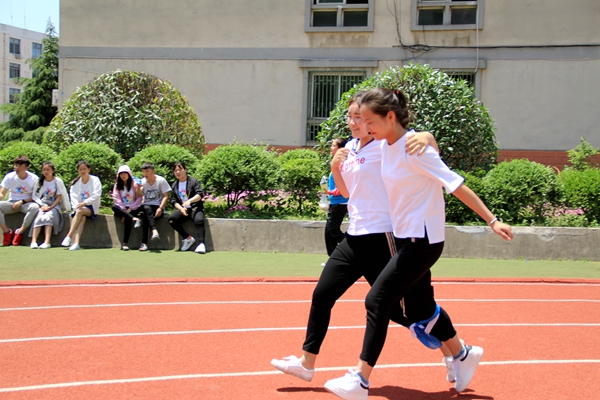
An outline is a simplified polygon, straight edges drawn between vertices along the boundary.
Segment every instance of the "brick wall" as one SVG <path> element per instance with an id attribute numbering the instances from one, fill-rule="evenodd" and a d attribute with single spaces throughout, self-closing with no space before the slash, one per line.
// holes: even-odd
<path id="1" fill-rule="evenodd" d="M 522 150 L 500 150 L 499 153 L 498 162 L 509 161 L 515 159 L 526 159 L 546 165 L 558 168 L 562 170 L 565 165 L 570 165 L 569 159 L 566 151 Z M 600 154 L 598 154 L 592 158 L 592 162 L 600 164 Z"/>

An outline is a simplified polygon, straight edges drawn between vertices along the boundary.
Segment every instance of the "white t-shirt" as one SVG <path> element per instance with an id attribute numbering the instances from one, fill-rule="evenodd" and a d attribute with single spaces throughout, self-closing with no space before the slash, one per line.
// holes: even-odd
<path id="1" fill-rule="evenodd" d="M 437 243 L 445 240 L 445 205 L 442 187 L 450 194 L 457 189 L 463 181 L 462 177 L 449 169 L 432 147 L 428 146 L 422 155 L 409 155 L 405 150 L 406 138 L 412 131 L 391 145 L 385 140 L 381 140 L 382 158 L 382 176 L 389 201 L 394 235 L 398 238 L 425 238 L 425 228 L 430 243 Z"/>
<path id="2" fill-rule="evenodd" d="M 341 171 L 344 182 L 349 192 L 348 210 L 350 223 L 347 232 L 352 236 L 378 233 L 392 232 L 392 225 L 389 210 L 389 203 L 381 175 L 381 148 L 377 142 L 372 141 L 356 152 L 355 150 L 358 144 L 358 139 L 353 139 L 347 143 L 345 147 L 351 150 L 348 155 L 347 159 L 341 166 Z"/>
<path id="3" fill-rule="evenodd" d="M 144 177 L 142 180 L 143 190 L 143 205 L 151 205 L 160 206 L 164 193 L 167 193 L 171 191 L 171 188 L 166 180 L 161 176 L 155 174 L 155 181 L 153 185 L 150 185 Z"/>
<path id="4" fill-rule="evenodd" d="M 47 204 L 52 204 L 56 200 L 57 192 L 57 187 L 55 179 L 51 180 L 53 181 L 48 181 L 44 180 L 42 187 L 40 190 L 41 192 L 40 198 Z"/>
<path id="5" fill-rule="evenodd" d="M 79 196 L 79 201 L 82 202 L 91 197 L 92 187 L 92 183 L 90 178 L 87 183 L 83 183 L 83 181 L 81 181 L 80 191 Z"/>
<path id="6" fill-rule="evenodd" d="M 14 201 L 25 200 L 32 197 L 34 185 L 38 179 L 38 176 L 26 170 L 27 175 L 25 179 L 20 179 L 15 170 L 5 175 L 5 176 L 0 184 L 0 186 L 9 190 L 9 196 L 8 201 Z"/>

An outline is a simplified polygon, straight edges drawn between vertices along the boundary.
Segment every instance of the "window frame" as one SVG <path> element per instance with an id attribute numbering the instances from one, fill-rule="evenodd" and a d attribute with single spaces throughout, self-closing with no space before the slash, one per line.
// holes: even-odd
<path id="1" fill-rule="evenodd" d="M 40 58 L 43 52 L 43 44 L 41 43 L 36 42 L 32 42 L 32 58 L 39 58 Z M 35 46 L 38 45 L 39 47 L 39 55 L 36 57 L 35 54 Z"/>
<path id="2" fill-rule="evenodd" d="M 18 55 L 20 56 L 22 52 L 21 51 L 21 40 L 18 38 L 9 37 L 9 53 L 11 54 Z"/>
<path id="3" fill-rule="evenodd" d="M 21 65 L 17 63 L 14 63 L 10 62 L 9 65 L 9 79 L 16 79 L 21 78 Z M 13 74 L 16 70 L 16 76 L 13 76 Z"/>
<path id="4" fill-rule="evenodd" d="M 347 62 L 339 66 L 332 66 L 331 63 L 325 64 L 327 66 L 320 67 L 321 62 L 301 62 L 301 66 L 304 70 L 303 99 L 302 126 L 301 132 L 302 136 L 301 144 L 304 146 L 311 146 L 317 144 L 317 140 L 308 140 L 309 127 L 310 121 L 310 106 L 311 94 L 309 91 L 311 75 L 315 73 L 320 73 L 330 75 L 337 75 L 341 76 L 345 75 L 364 74 L 365 80 L 372 76 L 373 68 L 377 68 L 377 61 L 372 60 L 368 60 L 357 63 Z"/>
<path id="5" fill-rule="evenodd" d="M 437 60 L 421 60 L 420 64 L 426 64 L 435 69 L 445 72 L 452 72 L 464 74 L 473 73 L 474 77 L 474 88 L 475 96 L 481 101 L 481 88 L 482 74 L 487 67 L 487 60 L 483 59 L 475 60 L 477 59 L 439 59 Z"/>
<path id="6" fill-rule="evenodd" d="M 373 32 L 374 10 L 374 0 L 367 0 L 367 4 L 346 4 L 346 0 L 341 0 L 337 3 L 313 4 L 315 0 L 306 0 L 305 28 L 305 32 Z M 322 27 L 316 26 L 312 26 L 313 16 L 313 11 L 318 10 L 333 10 L 337 8 L 337 26 Z M 357 10 L 362 9 L 368 10 L 367 22 L 367 26 L 344 26 L 339 24 L 343 24 L 343 10 Z"/>
<path id="7" fill-rule="evenodd" d="M 483 29 L 484 21 L 484 16 L 485 0 L 467 0 L 463 1 L 449 0 L 412 0 L 411 23 L 411 30 L 421 31 L 426 30 L 432 30 L 436 31 L 443 30 L 470 30 Z M 459 8 L 465 6 L 473 6 L 474 4 L 477 8 L 476 13 L 476 24 L 450 24 L 451 16 L 451 8 L 455 7 Z M 419 15 L 419 10 L 423 8 L 441 8 L 444 7 L 444 24 L 440 25 L 418 25 Z"/>
<path id="8" fill-rule="evenodd" d="M 17 88 L 9 88 L 9 102 L 10 104 L 14 104 L 17 102 L 15 98 L 15 96 L 21 94 L 21 89 Z"/>

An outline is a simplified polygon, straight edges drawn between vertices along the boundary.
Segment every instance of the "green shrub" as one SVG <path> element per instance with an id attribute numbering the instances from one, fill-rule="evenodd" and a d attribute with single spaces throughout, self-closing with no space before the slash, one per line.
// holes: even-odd
<path id="1" fill-rule="evenodd" d="M 450 224 L 465 225 L 484 224 L 485 222 L 473 211 L 461 201 L 452 194 L 445 193 L 446 211 L 446 222 Z M 481 171 L 465 172 L 456 171 L 465 178 L 464 184 L 474 191 L 480 198 L 484 195 L 483 184 L 483 176 L 485 176 L 485 172 Z"/>
<path id="2" fill-rule="evenodd" d="M 435 70 L 426 65 L 412 64 L 402 68 L 392 67 L 385 71 L 377 74 L 343 94 L 329 118 L 323 123 L 317 136 L 318 148 L 323 155 L 328 153 L 331 140 L 338 136 L 350 138 L 351 134 L 346 122 L 348 101 L 357 92 L 379 87 L 401 90 L 407 97 L 414 117 L 408 127 L 417 131 L 428 131 L 432 133 L 439 145 L 442 157 L 449 167 L 457 170 L 468 171 L 479 169 L 488 171 L 496 164 L 498 147 L 494 134 L 493 122 L 486 108 L 475 98 L 472 88 L 464 81 L 455 81 L 443 72 Z"/>
<path id="3" fill-rule="evenodd" d="M 566 203 L 570 208 L 582 208 L 585 212 L 590 222 L 595 221 L 600 223 L 600 169 L 594 168 L 580 170 L 566 169 L 560 173 L 560 179 L 564 185 L 565 189 Z"/>
<path id="4" fill-rule="evenodd" d="M 290 150 L 278 156 L 277 159 L 280 163 L 282 165 L 287 162 L 291 160 L 300 159 L 304 159 L 321 160 L 319 153 L 313 150 L 309 149 L 293 149 L 295 150 Z"/>
<path id="5" fill-rule="evenodd" d="M 99 177 L 102 183 L 102 205 L 112 205 L 112 200 L 110 193 L 114 185 L 118 168 L 123 162 L 121 156 L 111 149 L 106 144 L 90 143 L 78 143 L 72 145 L 60 153 L 55 159 L 56 173 L 68 184 L 78 176 L 77 167 L 77 163 L 82 160 L 86 160 L 90 165 L 91 169 L 90 173 Z"/>
<path id="6" fill-rule="evenodd" d="M 290 206 L 295 203 L 299 212 L 305 209 L 316 209 L 317 205 L 317 199 L 320 192 L 319 182 L 324 173 L 323 168 L 323 164 L 317 156 L 316 158 L 289 158 L 281 164 L 283 188 L 290 193 L 288 204 Z"/>
<path id="7" fill-rule="evenodd" d="M 200 162 L 197 175 L 207 191 L 214 196 L 225 196 L 228 208 L 235 206 L 242 198 L 246 198 L 250 204 L 261 197 L 264 197 L 265 192 L 278 188 L 280 171 L 279 164 L 276 160 L 276 156 L 264 146 L 257 146 L 248 144 L 235 143 L 221 146 L 208 153 Z"/>
<path id="8" fill-rule="evenodd" d="M 567 153 L 573 169 L 580 170 L 591 168 L 592 166 L 590 160 L 593 156 L 599 153 L 599 149 L 594 147 L 586 141 L 584 137 L 581 137 L 580 144 L 573 149 L 567 151 Z"/>
<path id="9" fill-rule="evenodd" d="M 538 163 L 522 159 L 501 163 L 483 178 L 483 188 L 485 203 L 496 216 L 507 223 L 519 223 L 527 225 L 544 223 L 544 208 L 550 205 L 558 205 L 564 203 L 564 187 L 555 174 L 553 169 Z M 522 211 L 527 207 L 531 208 L 525 216 Z"/>
<path id="10" fill-rule="evenodd" d="M 172 182 L 175 180 L 173 169 L 175 162 L 183 162 L 189 175 L 195 175 L 199 162 L 198 158 L 189 151 L 184 148 L 173 145 L 166 144 L 150 146 L 144 149 L 139 152 L 127 162 L 135 176 L 142 177 L 142 163 L 147 162 L 154 163 L 156 174 L 163 176 L 167 181 Z"/>
<path id="11" fill-rule="evenodd" d="M 173 144 L 185 147 L 198 157 L 204 153 L 204 140 L 197 117 L 182 94 L 168 82 L 144 72 L 124 71 L 114 71 L 100 76 L 76 90 L 51 123 L 44 137 L 44 142 L 58 151 L 78 142 L 95 142 L 107 144 L 126 160 L 145 147 L 158 144 Z"/>
<path id="12" fill-rule="evenodd" d="M 15 158 L 21 155 L 25 155 L 29 158 L 30 162 L 29 170 L 39 176 L 41 175 L 41 167 L 43 162 L 49 161 L 53 161 L 57 154 L 53 150 L 46 146 L 40 145 L 30 142 L 13 142 L 0 151 L 0 175 L 4 174 L 13 169 L 13 162 Z"/>

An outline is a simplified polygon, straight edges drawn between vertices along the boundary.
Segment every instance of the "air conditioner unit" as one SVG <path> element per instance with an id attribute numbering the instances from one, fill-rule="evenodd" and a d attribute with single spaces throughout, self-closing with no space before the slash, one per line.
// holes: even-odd
<path id="1" fill-rule="evenodd" d="M 21 54 L 19 53 L 15 54 L 14 53 L 15 59 L 21 59 Z"/>

